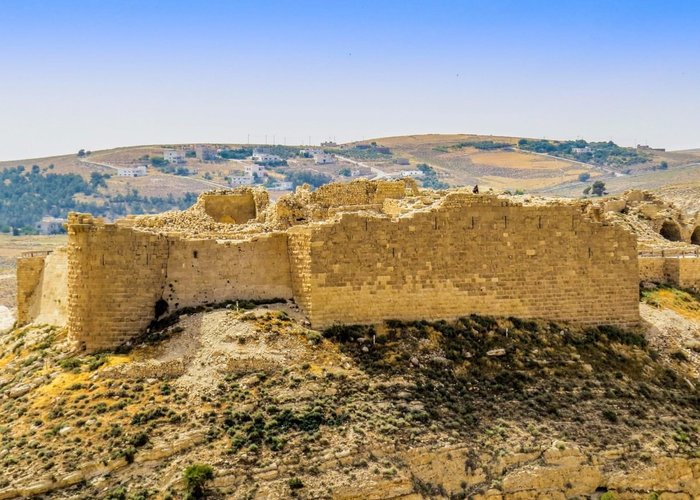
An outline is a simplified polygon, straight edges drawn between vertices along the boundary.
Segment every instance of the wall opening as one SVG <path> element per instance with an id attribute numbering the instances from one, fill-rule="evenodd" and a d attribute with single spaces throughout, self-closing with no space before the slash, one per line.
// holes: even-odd
<path id="1" fill-rule="evenodd" d="M 660 235 L 666 239 L 670 241 L 681 241 L 681 231 L 679 225 L 671 221 L 665 221 L 662 226 L 660 231 Z"/>
<path id="2" fill-rule="evenodd" d="M 697 227 L 696 227 L 691 236 L 691 243 L 695 245 L 700 245 L 700 226 L 699 226 Z"/>

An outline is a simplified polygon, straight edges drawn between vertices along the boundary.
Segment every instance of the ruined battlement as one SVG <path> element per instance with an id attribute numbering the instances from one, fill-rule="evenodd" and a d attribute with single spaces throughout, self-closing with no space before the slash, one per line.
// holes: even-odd
<path id="1" fill-rule="evenodd" d="M 248 188 L 206 193 L 187 211 L 132 217 L 109 224 L 85 214 L 71 214 L 67 223 L 69 243 L 66 252 L 67 323 L 71 336 L 91 350 L 113 347 L 140 335 L 156 317 L 188 307 L 240 299 L 294 299 L 316 329 L 339 323 L 372 323 L 390 319 L 410 320 L 452 318 L 472 313 L 549 319 L 584 324 L 635 324 L 638 320 L 638 268 L 636 235 L 620 225 L 597 219 L 586 202 L 532 200 L 526 203 L 495 195 L 474 195 L 464 190 L 441 191 L 419 190 L 412 180 L 398 181 L 359 181 L 325 186 L 314 191 L 303 187 L 271 204 L 265 190 Z"/>

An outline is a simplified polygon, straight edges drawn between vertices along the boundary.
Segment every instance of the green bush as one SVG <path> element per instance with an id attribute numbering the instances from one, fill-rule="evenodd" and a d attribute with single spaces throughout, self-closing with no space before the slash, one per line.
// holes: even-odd
<path id="1" fill-rule="evenodd" d="M 188 498 L 198 499 L 199 498 L 203 498 L 205 494 L 205 486 L 207 481 L 213 479 L 214 475 L 213 469 L 210 465 L 202 464 L 193 464 L 185 469 L 183 474 Z"/>
<path id="2" fill-rule="evenodd" d="M 304 487 L 302 480 L 296 477 L 292 478 L 288 481 L 288 482 L 290 489 L 295 490 L 300 489 Z"/>

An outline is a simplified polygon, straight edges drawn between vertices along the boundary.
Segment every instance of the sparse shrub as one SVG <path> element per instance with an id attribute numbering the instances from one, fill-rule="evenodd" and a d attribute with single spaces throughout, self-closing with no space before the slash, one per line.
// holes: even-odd
<path id="1" fill-rule="evenodd" d="M 205 497 L 205 484 L 214 477 L 214 470 L 210 465 L 202 464 L 194 464 L 186 468 L 183 473 L 187 492 L 187 498 L 197 499 Z"/>
<path id="2" fill-rule="evenodd" d="M 148 443 L 149 437 L 147 433 L 143 432 L 140 432 L 131 437 L 129 441 L 130 444 L 136 448 L 141 447 Z"/>
<path id="3" fill-rule="evenodd" d="M 602 416 L 607 420 L 612 423 L 617 423 L 619 419 L 618 415 L 617 414 L 614 410 L 608 409 L 606 409 L 602 411 Z"/>
<path id="4" fill-rule="evenodd" d="M 304 487 L 302 480 L 296 477 L 292 478 L 287 482 L 290 488 L 290 489 L 295 490 L 300 489 Z"/>
<path id="5" fill-rule="evenodd" d="M 309 342 L 313 344 L 318 344 L 320 343 L 322 339 L 322 335 L 318 332 L 311 330 L 306 332 L 306 337 Z"/>
<path id="6" fill-rule="evenodd" d="M 66 358 L 58 362 L 59 366 L 63 369 L 69 371 L 79 371 L 81 364 L 82 366 L 82 361 L 77 358 Z"/>
<path id="7" fill-rule="evenodd" d="M 689 361 L 689 359 L 687 355 L 682 351 L 678 350 L 671 353 L 670 356 L 673 359 L 681 362 L 685 362 Z"/>

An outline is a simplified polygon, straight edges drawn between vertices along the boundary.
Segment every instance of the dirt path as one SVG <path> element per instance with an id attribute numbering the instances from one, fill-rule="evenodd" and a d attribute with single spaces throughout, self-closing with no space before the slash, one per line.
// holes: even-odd
<path id="1" fill-rule="evenodd" d="M 696 378 L 700 373 L 700 351 L 697 350 L 700 345 L 700 323 L 684 317 L 670 309 L 658 308 L 642 303 L 639 308 L 642 319 L 652 325 L 647 331 L 647 338 L 650 343 L 662 356 L 667 357 L 671 354 L 679 351 L 684 353 L 690 362 L 688 365 Z"/>

